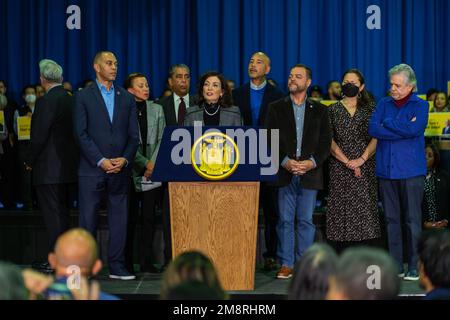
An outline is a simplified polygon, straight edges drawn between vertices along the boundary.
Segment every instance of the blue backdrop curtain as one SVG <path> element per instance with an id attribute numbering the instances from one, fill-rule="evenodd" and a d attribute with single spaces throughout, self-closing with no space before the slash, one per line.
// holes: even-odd
<path id="1" fill-rule="evenodd" d="M 324 87 L 330 79 L 339 79 L 346 68 L 357 67 L 366 75 L 367 88 L 379 98 L 388 90 L 387 70 L 392 66 L 402 62 L 410 64 L 416 70 L 420 93 L 431 87 L 445 89 L 450 76 L 449 58 L 450 54 L 449 33 L 450 3 L 445 0 L 222 0 L 38 0 L 0 0 L 0 79 L 5 79 L 18 100 L 22 85 L 39 82 L 38 61 L 43 58 L 54 59 L 63 66 L 65 79 L 76 85 L 84 79 L 94 77 L 91 60 L 98 50 L 106 49 L 114 52 L 119 60 L 119 84 L 131 72 L 139 71 L 148 75 L 154 96 L 160 95 L 164 88 L 169 66 L 174 63 L 185 63 L 191 67 L 193 92 L 198 76 L 208 70 L 219 70 L 239 85 L 248 80 L 247 65 L 250 55 L 261 49 L 272 58 L 271 76 L 285 89 L 289 67 L 300 62 L 313 68 L 313 83 Z M 366 26 L 367 15 L 366 10 L 369 5 L 378 5 L 381 10 L 381 30 L 369 30 Z M 81 8 L 81 30 L 68 30 L 66 8 L 73 3 Z"/>

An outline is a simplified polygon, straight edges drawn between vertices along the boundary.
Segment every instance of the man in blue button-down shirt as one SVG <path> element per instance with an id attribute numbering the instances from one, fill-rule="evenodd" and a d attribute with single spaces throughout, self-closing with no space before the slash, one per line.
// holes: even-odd
<path id="1" fill-rule="evenodd" d="M 398 264 L 400 277 L 404 275 L 403 260 L 403 247 L 401 223 L 402 209 L 404 212 L 408 251 L 408 271 L 404 280 L 418 280 L 417 265 L 418 261 L 417 244 L 421 231 L 421 207 L 426 169 L 424 132 L 428 121 L 428 103 L 415 95 L 417 90 L 415 73 L 411 67 L 405 64 L 400 64 L 392 68 L 389 72 L 391 87 L 391 97 L 384 98 L 378 104 L 369 124 L 369 134 L 378 139 L 376 155 L 376 174 L 379 179 L 380 192 L 386 221 L 390 254 L 395 258 Z"/>
<path id="2" fill-rule="evenodd" d="M 96 82 L 83 90 L 76 95 L 75 112 L 74 120 L 76 137 L 79 143 L 81 156 L 78 170 L 79 180 L 79 196 L 80 226 L 96 235 L 99 205 L 102 198 L 106 196 L 108 204 L 108 219 L 110 236 L 108 258 L 110 277 L 115 279 L 128 280 L 136 278 L 127 271 L 124 265 L 124 251 L 126 236 L 128 209 L 128 187 L 131 174 L 131 165 L 137 151 L 139 140 L 136 106 L 134 98 L 124 89 L 113 84 L 117 74 L 117 60 L 112 52 L 99 52 L 94 59 L 94 67 L 96 74 Z"/>
<path id="3" fill-rule="evenodd" d="M 323 188 L 323 164 L 329 155 L 331 144 L 331 132 L 328 119 L 327 107 L 311 99 L 307 99 L 306 92 L 311 83 L 312 72 L 310 68 L 302 64 L 298 64 L 291 68 L 288 83 L 290 95 L 270 104 L 266 127 L 271 130 L 279 129 L 279 156 L 282 160 L 275 185 L 280 187 L 278 195 L 279 213 L 277 228 L 278 240 L 279 240 L 277 254 L 280 260 L 281 268 L 277 274 L 277 278 L 286 279 L 291 277 L 295 261 L 299 259 L 314 241 L 315 229 L 312 218 L 315 207 L 317 191 Z"/>

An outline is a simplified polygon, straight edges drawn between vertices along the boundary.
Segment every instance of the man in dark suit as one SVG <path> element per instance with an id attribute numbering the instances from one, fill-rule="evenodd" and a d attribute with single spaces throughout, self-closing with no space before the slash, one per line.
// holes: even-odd
<path id="1" fill-rule="evenodd" d="M 37 100 L 34 114 L 31 123 L 31 160 L 29 165 L 32 169 L 32 177 L 41 211 L 43 215 L 49 238 L 49 252 L 53 251 L 57 238 L 69 228 L 69 186 L 77 182 L 77 175 L 78 153 L 73 134 L 73 97 L 61 86 L 63 69 L 54 61 L 45 59 L 39 63 L 40 71 L 40 81 L 47 94 Z"/>
<path id="2" fill-rule="evenodd" d="M 283 97 L 283 93 L 279 89 L 268 82 L 266 77 L 270 70 L 270 59 L 264 52 L 257 52 L 252 55 L 248 65 L 248 73 L 251 81 L 233 91 L 233 104 L 239 107 L 244 120 L 244 125 L 249 126 L 263 126 L 267 117 L 269 104 Z M 261 185 L 260 202 L 262 203 L 264 218 L 266 251 L 264 254 L 264 269 L 268 271 L 278 269 L 276 252 L 277 244 L 277 239 L 276 228 L 278 216 L 277 188 L 264 183 Z"/>
<path id="3" fill-rule="evenodd" d="M 185 115 L 187 109 L 195 104 L 194 98 L 189 94 L 190 86 L 190 70 L 188 66 L 184 64 L 177 64 L 170 67 L 168 82 L 172 92 L 172 94 L 159 100 L 158 103 L 163 106 L 164 113 L 167 126 L 183 125 Z"/>
<path id="4" fill-rule="evenodd" d="M 75 129 L 76 137 L 80 146 L 81 155 L 78 173 L 79 177 L 79 195 L 80 227 L 84 228 L 96 235 L 99 206 L 103 196 L 107 198 L 110 239 L 109 244 L 108 259 L 110 279 L 131 280 L 136 277 L 128 272 L 124 264 L 124 250 L 127 230 L 129 181 L 131 174 L 132 162 L 135 156 L 139 142 L 138 124 L 135 100 L 126 90 L 113 84 L 117 74 L 117 60 L 112 52 L 98 52 L 94 59 L 94 67 L 96 74 L 96 82 L 79 92 L 75 99 Z"/>
<path id="5" fill-rule="evenodd" d="M 310 68 L 299 63 L 291 69 L 288 81 L 290 95 L 273 103 L 269 106 L 269 113 L 266 126 L 270 130 L 279 129 L 279 152 L 280 166 L 277 185 L 279 189 L 278 199 L 279 203 L 279 218 L 277 228 L 279 242 L 277 251 L 281 266 L 276 278 L 286 279 L 291 277 L 294 264 L 303 254 L 314 241 L 315 229 L 312 218 L 315 206 L 317 191 L 323 188 L 323 164 L 329 155 L 331 144 L 331 132 L 326 107 L 315 101 L 306 97 L 307 88 L 311 85 L 312 73 Z M 297 250 L 294 249 L 297 241 Z"/>
<path id="6" fill-rule="evenodd" d="M 172 94 L 159 100 L 158 103 L 163 106 L 166 126 L 172 126 L 183 125 L 184 119 L 188 108 L 195 105 L 195 98 L 189 95 L 190 85 L 190 70 L 188 66 L 184 64 L 176 64 L 170 67 L 168 82 L 172 92 Z M 165 247 L 164 250 L 164 267 L 168 264 L 172 258 L 171 247 L 172 249 L 171 240 L 170 215 L 169 198 L 167 184 L 163 184 L 163 204 L 162 213 L 163 231 Z"/>

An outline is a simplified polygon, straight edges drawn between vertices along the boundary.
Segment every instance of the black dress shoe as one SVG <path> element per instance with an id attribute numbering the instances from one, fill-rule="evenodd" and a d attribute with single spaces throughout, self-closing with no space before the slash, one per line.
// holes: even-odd
<path id="1" fill-rule="evenodd" d="M 279 265 L 274 258 L 271 258 L 269 257 L 264 259 L 264 270 L 267 271 L 272 271 L 277 270 L 281 267 Z"/>
<path id="2" fill-rule="evenodd" d="M 160 273 L 162 272 L 161 269 L 160 269 L 156 267 L 152 264 L 150 265 L 141 266 L 140 271 L 142 273 Z"/>

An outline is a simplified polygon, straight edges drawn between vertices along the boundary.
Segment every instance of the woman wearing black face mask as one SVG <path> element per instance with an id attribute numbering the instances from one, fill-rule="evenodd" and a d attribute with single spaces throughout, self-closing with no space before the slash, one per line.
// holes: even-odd
<path id="1" fill-rule="evenodd" d="M 346 247 L 353 244 L 369 244 L 381 236 L 380 224 L 377 207 L 377 180 L 375 174 L 375 160 L 371 157 L 375 154 L 376 144 L 376 139 L 371 138 L 368 133 L 368 124 L 375 107 L 375 103 L 370 97 L 365 89 L 364 79 L 360 71 L 356 69 L 350 69 L 344 73 L 342 80 L 342 89 L 343 99 L 330 106 L 329 114 L 333 137 L 331 149 L 330 167 L 330 177 L 327 219 L 327 238 L 334 243 L 337 251 L 341 251 Z"/>

